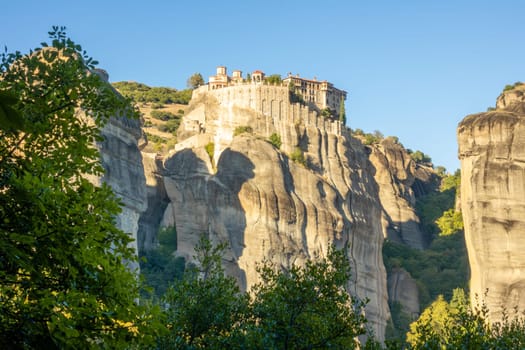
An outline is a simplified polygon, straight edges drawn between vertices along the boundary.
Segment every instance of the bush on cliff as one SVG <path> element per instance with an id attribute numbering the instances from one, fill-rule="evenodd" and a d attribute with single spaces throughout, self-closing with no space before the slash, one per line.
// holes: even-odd
<path id="1" fill-rule="evenodd" d="M 280 135 L 276 133 L 272 133 L 269 138 L 269 141 L 275 148 L 280 149 L 282 143 Z"/>

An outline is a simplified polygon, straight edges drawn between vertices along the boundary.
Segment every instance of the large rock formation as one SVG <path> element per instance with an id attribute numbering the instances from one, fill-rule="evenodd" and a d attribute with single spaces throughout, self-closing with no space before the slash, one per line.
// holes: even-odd
<path id="1" fill-rule="evenodd" d="M 176 226 L 178 238 L 178 253 L 190 259 L 199 236 L 204 233 L 214 242 L 227 242 L 230 247 L 226 259 L 227 272 L 234 275 L 245 290 L 257 282 L 256 263 L 267 259 L 285 268 L 317 255 L 324 256 L 331 244 L 346 250 L 353 266 L 353 280 L 350 286 L 360 298 L 368 298 L 367 317 L 379 339 L 383 339 L 386 322 L 389 317 L 385 271 L 381 254 L 383 238 L 381 223 L 382 209 L 378 199 L 378 188 L 373 176 L 374 169 L 362 144 L 348 134 L 338 121 L 324 118 L 307 107 L 289 103 L 287 88 L 258 85 L 246 85 L 210 91 L 201 89 L 196 92 L 179 131 L 177 149 L 164 163 L 165 171 L 164 184 L 169 201 L 163 217 L 162 226 Z M 280 135 L 282 144 L 279 150 L 266 140 L 274 133 Z M 241 130 L 248 131 L 237 136 Z"/>
<path id="2" fill-rule="evenodd" d="M 383 234 L 386 238 L 396 242 L 406 244 L 412 248 L 423 249 L 427 244 L 426 234 L 420 230 L 420 221 L 415 209 L 416 195 L 424 195 L 431 191 L 437 182 L 435 174 L 431 168 L 414 162 L 404 147 L 396 142 L 395 138 L 386 138 L 376 145 L 371 146 L 370 160 L 375 168 L 374 177 L 379 186 L 379 197 L 383 210 L 382 220 Z"/>
<path id="3" fill-rule="evenodd" d="M 101 157 L 101 162 L 105 171 L 102 177 L 90 177 L 90 181 L 96 184 L 107 183 L 122 203 L 122 210 L 116 219 L 116 226 L 133 237 L 132 247 L 138 252 L 137 240 L 139 221 L 140 216 L 147 208 L 146 185 L 145 174 L 142 162 L 142 155 L 139 148 L 139 142 L 143 136 L 140 121 L 136 119 L 131 119 L 124 116 L 114 116 L 108 120 L 101 131 L 102 140 L 97 144 Z M 108 76 L 106 72 L 101 69 L 94 72 L 107 82 Z"/>
<path id="4" fill-rule="evenodd" d="M 465 228 L 465 234 L 470 263 L 471 277 L 470 291 L 472 299 L 477 295 L 485 301 L 491 312 L 491 320 L 497 320 L 501 315 L 502 307 L 511 310 L 516 306 L 525 311 L 525 257 L 523 253 L 525 249 L 525 113 L 524 85 L 503 93 L 498 99 L 497 110 L 468 116 L 458 126 L 459 157 L 461 161 L 461 203 Z"/>

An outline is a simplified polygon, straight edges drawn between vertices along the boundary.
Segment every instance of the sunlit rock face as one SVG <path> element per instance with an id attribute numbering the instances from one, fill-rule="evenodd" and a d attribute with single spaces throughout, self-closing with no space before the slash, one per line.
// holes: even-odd
<path id="1" fill-rule="evenodd" d="M 193 98 L 178 134 L 179 142 L 164 163 L 164 185 L 169 201 L 162 220 L 162 226 L 177 226 L 178 253 L 191 260 L 193 248 L 202 233 L 215 242 L 227 242 L 229 246 L 225 259 L 226 272 L 236 277 L 242 287 L 247 290 L 259 280 L 255 265 L 265 259 L 285 268 L 317 256 L 325 256 L 331 244 L 346 251 L 353 267 L 349 288 L 360 297 L 370 299 L 365 314 L 379 339 L 383 339 L 385 327 L 389 316 L 385 268 L 382 259 L 383 230 L 381 224 L 382 209 L 378 197 L 378 188 L 373 176 L 374 169 L 362 144 L 353 138 L 336 122 L 322 118 L 315 113 L 289 103 L 287 93 L 281 94 L 280 90 L 263 92 L 268 97 L 267 106 L 254 104 L 253 109 L 241 96 L 247 96 L 248 91 L 232 91 L 229 96 L 225 88 L 221 96 L 201 92 Z M 282 142 L 279 150 L 267 141 L 272 133 L 280 134 Z M 307 165 L 291 159 L 290 154 L 295 151 L 301 153 Z M 237 135 L 236 130 L 241 126 L 250 126 L 250 131 Z M 215 146 L 213 152 L 204 148 L 211 143 Z"/>
<path id="2" fill-rule="evenodd" d="M 483 298 L 490 310 L 492 320 L 499 320 L 502 309 L 512 310 L 515 306 L 525 311 L 525 125 L 525 117 L 522 87 L 516 91 L 512 90 L 504 93 L 498 99 L 497 110 L 468 116 L 458 126 L 459 157 L 461 161 L 461 203 L 465 228 L 465 234 L 471 270 L 471 297 Z"/>
<path id="3" fill-rule="evenodd" d="M 137 119 L 131 119 L 124 116 L 115 116 L 110 118 L 101 130 L 102 140 L 97 143 L 101 158 L 101 162 L 105 172 L 102 177 L 89 176 L 90 181 L 96 184 L 107 183 L 121 202 L 121 212 L 116 218 L 117 227 L 132 236 L 133 240 L 130 244 L 138 253 L 137 238 L 140 215 L 147 210 L 146 184 L 145 173 L 142 161 L 142 155 L 139 148 L 139 143 L 142 137 L 141 122 Z M 107 72 L 100 70 L 95 71 L 106 83 L 108 77 Z M 138 269 L 138 265 L 131 267 Z"/>

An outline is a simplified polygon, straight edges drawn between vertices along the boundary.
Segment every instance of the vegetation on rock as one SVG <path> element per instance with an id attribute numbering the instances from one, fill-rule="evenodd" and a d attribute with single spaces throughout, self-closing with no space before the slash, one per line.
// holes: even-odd
<path id="1" fill-rule="evenodd" d="M 233 136 L 237 136 L 244 133 L 251 133 L 253 132 L 253 128 L 250 126 L 239 126 L 234 129 Z"/>
<path id="2" fill-rule="evenodd" d="M 116 82 L 112 84 L 122 95 L 131 99 L 137 103 L 153 103 L 170 104 L 174 103 L 183 104 L 188 104 L 192 95 L 192 89 L 178 90 L 172 88 L 162 87 L 150 87 L 144 84 L 135 82 Z"/>
<path id="3" fill-rule="evenodd" d="M 276 133 L 272 133 L 269 138 L 269 141 L 275 148 L 280 149 L 282 143 L 280 135 Z"/>

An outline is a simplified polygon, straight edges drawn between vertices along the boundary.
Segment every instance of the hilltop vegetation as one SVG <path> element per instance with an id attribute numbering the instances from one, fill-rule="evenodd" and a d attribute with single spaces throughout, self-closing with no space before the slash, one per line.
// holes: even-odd
<path id="1" fill-rule="evenodd" d="M 116 82 L 111 84 L 124 96 L 131 99 L 137 103 L 147 103 L 170 104 L 188 104 L 191 98 L 192 93 L 192 89 L 177 90 L 173 88 L 163 87 L 149 87 L 148 85 L 136 82 Z"/>

